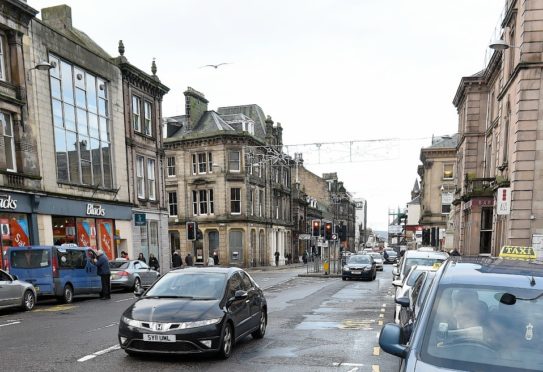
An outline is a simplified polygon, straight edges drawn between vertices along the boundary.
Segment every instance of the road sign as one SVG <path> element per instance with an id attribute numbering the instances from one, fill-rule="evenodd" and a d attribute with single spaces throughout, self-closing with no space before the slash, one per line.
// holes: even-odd
<path id="1" fill-rule="evenodd" d="M 309 234 L 300 234 L 298 237 L 299 240 L 309 240 L 311 239 L 311 235 Z"/>
<path id="2" fill-rule="evenodd" d="M 142 213 L 136 213 L 135 215 L 134 213 L 135 222 L 135 226 L 145 226 L 146 224 L 146 214 Z"/>
<path id="3" fill-rule="evenodd" d="M 337 234 L 332 234 L 331 238 L 333 239 L 331 240 L 337 240 Z"/>

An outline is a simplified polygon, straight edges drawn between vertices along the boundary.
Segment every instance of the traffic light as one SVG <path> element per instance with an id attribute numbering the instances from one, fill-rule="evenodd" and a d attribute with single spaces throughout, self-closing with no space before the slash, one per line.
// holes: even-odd
<path id="1" fill-rule="evenodd" d="M 187 240 L 192 240 L 190 241 L 196 240 L 196 236 L 197 226 L 196 222 L 187 222 L 186 224 L 187 236 Z"/>
<path id="2" fill-rule="evenodd" d="M 321 220 L 320 220 L 314 219 L 316 220 L 312 220 L 312 236 L 315 237 L 319 237 L 321 236 L 320 232 L 321 228 Z"/>
<path id="3" fill-rule="evenodd" d="M 332 240 L 333 228 L 333 223 L 331 222 L 326 222 L 324 226 L 324 236 L 325 240 Z"/>

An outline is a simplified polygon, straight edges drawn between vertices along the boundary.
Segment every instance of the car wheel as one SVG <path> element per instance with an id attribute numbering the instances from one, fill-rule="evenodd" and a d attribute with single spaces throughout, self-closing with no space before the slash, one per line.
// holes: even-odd
<path id="1" fill-rule="evenodd" d="M 264 337 L 266 331 L 267 321 L 267 316 L 266 312 L 262 309 L 260 319 L 259 328 L 251 333 L 252 337 L 256 339 L 260 339 Z"/>
<path id="2" fill-rule="evenodd" d="M 35 305 L 36 301 L 36 298 L 34 294 L 31 290 L 28 290 L 24 293 L 23 298 L 23 302 L 22 307 L 25 311 L 29 311 L 33 309 Z"/>
<path id="3" fill-rule="evenodd" d="M 347 278 L 343 276 L 342 279 L 344 281 L 346 281 Z"/>
<path id="4" fill-rule="evenodd" d="M 226 359 L 230 357 L 233 345 L 233 336 L 232 327 L 230 323 L 226 323 L 222 334 L 219 355 L 222 359 Z"/>
<path id="5" fill-rule="evenodd" d="M 374 271 L 373 275 L 371 281 L 372 279 L 372 281 L 376 279 L 377 273 L 377 271 Z"/>
<path id="6" fill-rule="evenodd" d="M 134 282 L 133 290 L 135 291 L 140 289 L 141 287 L 141 280 L 138 278 L 136 278 Z"/>
<path id="7" fill-rule="evenodd" d="M 67 304 L 68 304 L 73 302 L 73 289 L 71 285 L 69 284 L 64 287 L 63 294 L 60 298 L 60 302 Z"/>

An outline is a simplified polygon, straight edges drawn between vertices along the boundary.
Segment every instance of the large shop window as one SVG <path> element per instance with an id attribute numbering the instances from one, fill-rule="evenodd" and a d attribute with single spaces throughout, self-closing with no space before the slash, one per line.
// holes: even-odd
<path id="1" fill-rule="evenodd" d="M 58 181 L 106 188 L 111 189 L 113 185 L 112 177 L 111 144 L 110 140 L 107 84 L 105 80 L 51 54 L 48 59 L 55 67 L 50 70 L 51 96 L 55 142 L 57 177 Z"/>
<path id="2" fill-rule="evenodd" d="M 114 221 L 110 219 L 78 218 L 59 216 L 52 217 L 54 245 L 59 245 L 69 243 L 77 244 L 78 246 L 89 247 L 103 250 L 109 258 L 115 258 L 114 239 Z"/>
<path id="3" fill-rule="evenodd" d="M 0 213 L 0 229 L 2 236 L 2 246 L 5 247 L 27 246 L 31 244 L 30 239 L 28 219 L 26 214 L 8 213 Z"/>

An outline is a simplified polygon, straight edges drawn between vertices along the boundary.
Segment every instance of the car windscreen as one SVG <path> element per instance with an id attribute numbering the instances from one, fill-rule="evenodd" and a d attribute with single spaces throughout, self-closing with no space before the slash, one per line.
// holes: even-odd
<path id="1" fill-rule="evenodd" d="M 174 297 L 213 300 L 222 298 L 226 285 L 226 275 L 222 273 L 171 273 L 164 276 L 152 287 L 146 292 L 145 297 Z"/>
<path id="2" fill-rule="evenodd" d="M 347 264 L 370 264 L 370 257 L 367 255 L 358 255 L 356 256 L 351 256 L 348 260 Z"/>
<path id="3" fill-rule="evenodd" d="M 49 250 L 43 249 L 30 249 L 26 250 L 16 250 L 11 252 L 10 259 L 10 264 L 12 268 L 23 268 L 27 269 L 34 268 L 44 268 L 50 266 L 50 259 Z"/>
<path id="4" fill-rule="evenodd" d="M 109 263 L 109 267 L 112 269 L 126 269 L 129 267 L 130 263 L 129 261 L 110 261 Z"/>
<path id="5" fill-rule="evenodd" d="M 411 287 L 412 287 L 421 274 L 422 274 L 423 270 L 413 270 L 407 279 L 407 280 L 406 284 Z"/>
<path id="6" fill-rule="evenodd" d="M 390 256 L 397 256 L 397 252 L 395 251 L 387 251 L 387 254 Z"/>
<path id="7" fill-rule="evenodd" d="M 408 258 L 404 259 L 406 260 L 403 271 L 403 275 L 406 275 L 414 265 L 427 266 L 433 266 L 434 263 L 440 263 L 444 262 L 446 258 L 440 257 L 439 258 L 433 257 L 422 257 L 420 258 Z"/>
<path id="8" fill-rule="evenodd" d="M 448 286 L 437 291 L 431 314 L 426 324 L 421 357 L 423 361 L 445 368 L 467 370 L 482 370 L 505 371 L 515 370 L 530 371 L 543 371 L 543 354 L 540 349 L 543 342 L 543 298 L 541 289 L 524 289 L 501 287 L 472 287 Z M 516 296 L 516 301 L 500 301 L 505 292 Z"/>

